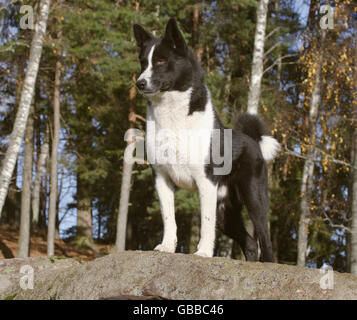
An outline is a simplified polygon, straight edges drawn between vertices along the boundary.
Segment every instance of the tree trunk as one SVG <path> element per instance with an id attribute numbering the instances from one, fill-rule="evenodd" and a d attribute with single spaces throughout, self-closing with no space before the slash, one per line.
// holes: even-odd
<path id="1" fill-rule="evenodd" d="M 117 220 L 116 237 L 116 252 L 125 251 L 126 238 L 126 234 L 128 215 L 128 210 L 130 194 L 131 184 L 131 180 L 133 164 L 124 161 L 123 166 L 123 171 L 121 187 L 120 195 L 118 216 Z M 129 123 L 130 121 L 129 129 L 133 128 L 133 123 L 130 116 L 134 113 L 135 100 L 137 92 L 135 86 L 132 86 L 129 91 Z M 135 9 L 138 13 L 141 4 L 137 1 L 135 1 Z M 132 142 L 129 136 L 128 146 Z M 132 79 L 135 84 L 135 75 L 133 75 Z M 160 10 L 160 7 L 158 7 L 158 14 Z"/>
<path id="2" fill-rule="evenodd" d="M 351 172 L 352 174 L 352 206 L 351 210 L 352 216 L 351 227 L 352 231 L 350 237 L 350 272 L 357 275 L 357 168 L 357 125 L 356 127 L 357 119 L 357 73 L 357 44 L 355 50 L 355 78 L 354 76 L 355 84 L 355 88 L 354 111 L 354 122 L 355 127 L 352 142 L 353 140 L 353 154 L 352 163 L 354 167 Z M 357 23 L 355 23 L 355 27 L 357 30 Z"/>
<path id="3" fill-rule="evenodd" d="M 198 212 L 193 212 L 191 215 L 191 224 L 189 249 L 189 253 L 193 254 L 193 253 L 197 251 L 197 246 L 199 242 L 200 232 L 200 213 Z"/>
<path id="4" fill-rule="evenodd" d="M 231 70 L 227 72 L 226 81 L 224 89 L 224 104 L 223 115 L 222 120 L 224 125 L 228 124 L 232 120 L 231 117 L 231 110 L 234 108 L 230 108 L 229 99 L 231 90 L 232 82 L 232 72 Z"/>
<path id="5" fill-rule="evenodd" d="M 40 215 L 39 224 L 41 229 L 46 229 L 47 231 L 47 220 L 48 206 L 49 200 L 50 180 L 50 160 L 48 156 L 48 160 L 45 165 L 46 170 L 45 173 L 44 178 L 41 184 L 42 184 L 41 192 L 40 197 L 40 204 L 41 206 L 40 211 Z"/>
<path id="6" fill-rule="evenodd" d="M 306 260 L 306 253 L 308 242 L 308 238 L 310 219 L 310 203 L 312 187 L 312 178 L 314 167 L 314 163 L 313 161 L 314 151 L 312 147 L 308 151 L 307 158 L 304 165 L 301 188 L 301 200 L 300 207 L 301 213 L 299 221 L 298 238 L 298 250 L 297 265 L 304 267 Z"/>
<path id="7" fill-rule="evenodd" d="M 352 163 L 354 167 L 352 170 L 353 183 L 352 188 L 352 225 L 351 239 L 350 250 L 351 254 L 350 263 L 350 269 L 352 274 L 357 274 L 357 168 L 357 130 L 355 127 L 354 138 L 354 159 Z M 356 119 L 357 121 L 357 116 Z"/>
<path id="8" fill-rule="evenodd" d="M 127 223 L 128 217 L 128 210 L 130 194 L 132 176 L 132 172 L 133 164 L 123 161 L 123 171 L 121 187 L 120 196 L 119 209 L 117 222 L 116 239 L 116 251 L 120 252 L 125 250 L 126 236 Z M 133 122 L 130 117 L 134 112 L 135 100 L 137 92 L 135 86 L 131 86 L 129 93 L 129 113 L 130 129 L 133 128 Z M 128 137 L 128 148 L 131 143 L 134 143 L 131 137 Z M 133 80 L 135 83 L 135 77 L 133 74 Z"/>
<path id="9" fill-rule="evenodd" d="M 277 87 L 279 91 L 281 88 L 281 83 L 282 65 L 282 57 L 280 49 L 277 57 L 278 61 L 277 68 Z M 279 21 L 278 17 L 280 16 L 279 11 L 280 6 L 279 3 L 280 0 L 275 0 L 275 10 L 276 22 L 275 20 L 276 25 L 279 25 Z M 275 41 L 278 42 L 279 40 L 279 32 L 277 32 L 276 39 Z"/>
<path id="10" fill-rule="evenodd" d="M 44 175 L 46 171 L 46 161 L 48 157 L 49 151 L 49 141 L 48 143 L 49 135 L 49 130 L 47 126 L 43 145 L 39 154 L 37 162 L 36 175 L 34 182 L 32 197 L 32 210 L 33 214 L 32 219 L 32 223 L 37 226 L 39 222 L 40 202 L 40 198 L 41 182 Z"/>
<path id="11" fill-rule="evenodd" d="M 123 168 L 122 184 L 121 185 L 120 199 L 118 217 L 117 223 L 116 246 L 116 252 L 120 252 L 125 250 L 126 236 L 126 232 L 128 212 L 131 184 L 132 169 L 133 165 L 124 161 Z"/>
<path id="12" fill-rule="evenodd" d="M 257 12 L 257 22 L 255 36 L 253 56 L 251 76 L 250 86 L 249 90 L 247 108 L 248 112 L 252 114 L 257 114 L 261 90 L 261 85 L 263 74 L 263 64 L 264 52 L 265 36 L 267 17 L 269 0 L 260 0 Z"/>
<path id="13" fill-rule="evenodd" d="M 29 61 L 23 87 L 22 89 L 20 102 L 15 121 L 8 148 L 4 159 L 0 176 L 0 217 L 2 211 L 15 165 L 22 141 L 24 136 L 31 103 L 33 96 L 43 45 L 43 40 L 45 36 L 48 16 L 50 4 L 50 0 L 41 0 L 39 17 L 35 27 L 35 33 L 31 45 Z"/>
<path id="14" fill-rule="evenodd" d="M 135 249 L 135 247 L 133 247 L 133 230 L 132 219 L 128 219 L 127 225 L 126 238 L 126 248 L 129 250 Z"/>
<path id="15" fill-rule="evenodd" d="M 194 50 L 200 62 L 202 59 L 203 49 L 200 44 L 199 39 L 199 35 L 200 15 L 200 11 L 199 4 L 195 4 L 193 8 L 193 33 L 192 35 Z"/>
<path id="16" fill-rule="evenodd" d="M 29 256 L 30 242 L 30 232 L 31 210 L 31 197 L 32 175 L 33 142 L 34 124 L 34 109 L 33 104 L 30 109 L 30 113 L 28 118 L 25 136 L 24 159 L 23 175 L 22 182 L 21 207 L 20 230 L 18 246 L 18 258 L 25 258 Z"/>
<path id="17" fill-rule="evenodd" d="M 318 112 L 321 90 L 321 73 L 323 53 L 322 47 L 319 54 L 315 79 L 315 83 L 313 89 L 311 99 L 311 104 L 309 112 L 309 133 L 310 145 L 307 151 L 306 159 L 304 164 L 301 187 L 300 193 L 301 197 L 300 207 L 301 213 L 299 221 L 298 236 L 298 242 L 297 265 L 304 267 L 306 260 L 306 253 L 308 242 L 308 238 L 310 219 L 310 204 L 313 181 L 312 182 L 314 166 L 314 146 L 316 138 L 316 121 Z M 323 44 L 325 33 L 323 31 L 321 42 Z"/>
<path id="18" fill-rule="evenodd" d="M 56 63 L 55 79 L 54 94 L 54 123 L 52 147 L 51 159 L 50 198 L 48 221 L 47 248 L 47 254 L 50 256 L 54 255 L 54 245 L 56 224 L 57 204 L 57 195 L 58 173 L 58 153 L 60 133 L 60 75 L 61 63 L 59 57 Z M 59 32 L 59 40 L 61 37 L 61 32 Z"/>
<path id="19" fill-rule="evenodd" d="M 86 184 L 82 183 L 81 179 L 79 175 L 77 175 L 77 237 L 87 238 L 90 242 L 92 239 L 92 202 L 87 190 L 88 190 Z"/>

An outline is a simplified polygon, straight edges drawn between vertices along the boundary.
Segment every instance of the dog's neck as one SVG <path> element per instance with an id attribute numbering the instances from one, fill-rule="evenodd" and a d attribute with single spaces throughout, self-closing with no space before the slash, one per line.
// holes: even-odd
<path id="1" fill-rule="evenodd" d="M 163 109 L 170 111 L 186 110 L 189 106 L 192 92 L 192 88 L 187 89 L 189 90 L 183 91 L 171 91 L 159 92 L 153 95 L 147 96 L 149 103 L 154 109 L 158 108 Z"/>

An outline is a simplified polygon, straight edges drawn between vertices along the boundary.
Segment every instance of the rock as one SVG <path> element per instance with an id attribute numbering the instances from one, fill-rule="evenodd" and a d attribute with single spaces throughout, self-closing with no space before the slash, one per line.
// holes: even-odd
<path id="1" fill-rule="evenodd" d="M 139 299 L 275 299 L 357 299 L 357 276 L 335 272 L 322 274 L 319 270 L 270 263 L 246 262 L 219 257 L 207 258 L 185 254 L 170 254 L 155 252 L 126 251 L 121 253 L 108 255 L 90 262 L 82 263 L 72 259 L 62 259 L 45 257 L 24 259 L 10 259 L 0 266 L 0 299 Z M 34 289 L 24 290 L 20 288 L 19 281 L 24 274 L 19 274 L 20 266 L 27 264 L 34 268 Z M 333 283 L 333 289 L 325 288 L 327 276 Z"/>

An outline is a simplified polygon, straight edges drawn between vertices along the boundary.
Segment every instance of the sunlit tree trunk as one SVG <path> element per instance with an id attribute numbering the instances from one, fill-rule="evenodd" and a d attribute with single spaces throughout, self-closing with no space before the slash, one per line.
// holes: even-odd
<path id="1" fill-rule="evenodd" d="M 352 203 L 351 214 L 352 212 L 351 227 L 352 231 L 350 237 L 350 270 L 352 274 L 357 274 L 357 168 L 357 124 L 356 126 L 357 120 L 357 60 L 357 45 L 356 43 L 355 52 L 355 78 L 354 76 L 355 84 L 355 97 L 353 107 L 354 105 L 354 111 L 353 115 L 355 127 L 352 142 L 353 140 L 353 151 L 352 164 L 354 167 L 351 172 L 352 174 Z M 355 24 L 356 31 L 357 29 L 357 21 Z"/>
<path id="2" fill-rule="evenodd" d="M 312 178 L 314 167 L 313 156 L 314 158 L 314 150 L 312 146 L 308 151 L 307 158 L 304 164 L 302 179 L 301 188 L 300 192 L 301 196 L 300 208 L 301 212 L 299 221 L 298 236 L 298 250 L 297 265 L 304 267 L 306 260 L 306 253 L 308 242 L 308 238 L 310 219 L 310 203 L 312 187 Z"/>
<path id="3" fill-rule="evenodd" d="M 306 262 L 306 252 L 308 244 L 308 238 L 310 219 L 310 210 L 311 194 L 313 186 L 314 156 L 314 146 L 316 139 L 316 123 L 321 95 L 321 73 L 323 54 L 323 49 L 321 45 L 316 68 L 315 83 L 312 91 L 311 102 L 309 113 L 309 143 L 310 145 L 307 150 L 306 159 L 304 163 L 301 186 L 300 193 L 301 198 L 300 207 L 300 215 L 298 233 L 298 242 L 297 265 L 304 267 Z M 323 44 L 325 33 L 322 31 L 321 44 Z"/>
<path id="4" fill-rule="evenodd" d="M 33 39 L 31 44 L 30 55 L 25 78 L 21 94 L 21 98 L 9 144 L 2 166 L 0 177 L 0 217 L 2 211 L 15 165 L 22 141 L 25 133 L 26 125 L 34 92 L 35 85 L 42 51 L 43 41 L 45 35 L 50 4 L 50 0 L 42 0 L 40 4 L 40 13 L 35 28 Z"/>
<path id="5" fill-rule="evenodd" d="M 193 9 L 193 27 L 192 36 L 194 48 L 194 50 L 200 62 L 202 59 L 203 49 L 200 43 L 199 39 L 199 35 L 200 15 L 200 9 L 199 4 L 196 4 Z"/>
<path id="6" fill-rule="evenodd" d="M 121 187 L 120 194 L 118 215 L 117 219 L 116 234 L 116 251 L 119 252 L 124 251 L 126 246 L 126 235 L 127 231 L 128 211 L 132 178 L 132 174 L 133 164 L 123 161 L 123 170 Z M 135 114 L 134 112 L 136 93 L 137 95 L 136 87 L 132 86 L 129 91 L 129 123 L 130 121 L 129 129 L 133 128 L 133 124 L 135 123 L 135 117 L 132 122 L 131 115 Z M 135 9 L 138 13 L 141 4 L 137 1 L 135 1 Z M 159 14 L 160 8 L 158 5 L 157 10 L 157 15 Z M 129 136 L 128 146 L 132 142 Z M 135 75 L 133 75 L 132 79 L 135 83 Z"/>
<path id="7" fill-rule="evenodd" d="M 47 253 L 49 256 L 54 255 L 54 246 L 56 227 L 57 203 L 58 175 L 58 153 L 60 133 L 60 86 L 61 64 L 59 57 L 56 63 L 55 79 L 54 92 L 54 111 L 53 122 L 54 120 L 52 146 L 51 159 L 50 198 L 48 220 L 47 248 Z M 59 31 L 59 39 L 61 38 L 61 34 Z"/>
<path id="8" fill-rule="evenodd" d="M 123 170 L 121 187 L 120 194 L 119 207 L 117 223 L 116 240 L 116 251 L 120 252 L 125 250 L 126 238 L 127 223 L 128 217 L 128 211 L 130 194 L 132 179 L 132 174 L 133 164 L 123 161 Z M 129 121 L 130 119 L 130 114 L 134 114 L 135 98 L 137 93 L 136 88 L 132 86 L 129 93 L 129 104 L 130 102 L 129 111 Z M 128 145 L 133 142 L 131 137 L 128 137 Z M 130 121 L 130 129 L 133 128 L 133 123 L 134 122 Z M 133 76 L 133 80 L 135 79 Z"/>
<path id="9" fill-rule="evenodd" d="M 253 56 L 251 76 L 248 98 L 247 109 L 248 113 L 254 114 L 258 114 L 258 108 L 261 91 L 261 85 L 263 74 L 263 65 L 264 51 L 265 37 L 267 18 L 269 0 L 260 0 L 257 12 L 257 22 L 255 36 Z"/>
<path id="10" fill-rule="evenodd" d="M 34 108 L 32 104 L 30 111 L 25 134 L 24 161 L 22 181 L 21 206 L 20 231 L 18 245 L 18 258 L 25 258 L 29 256 L 30 244 L 31 200 L 32 172 L 33 143 L 34 123 Z"/>

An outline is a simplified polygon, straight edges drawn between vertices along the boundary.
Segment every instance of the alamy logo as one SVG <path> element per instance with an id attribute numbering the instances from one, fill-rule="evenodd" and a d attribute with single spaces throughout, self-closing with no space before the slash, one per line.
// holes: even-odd
<path id="1" fill-rule="evenodd" d="M 157 130 L 153 121 L 147 121 L 148 130 L 146 137 L 146 144 L 151 146 L 147 150 L 147 162 L 151 164 L 190 165 L 210 164 L 211 162 L 215 165 L 213 171 L 213 175 L 226 175 L 230 173 L 232 168 L 232 129 L 224 129 L 223 131 L 218 129 L 211 130 L 180 130 L 179 135 L 168 128 Z M 124 162 L 131 164 L 135 162 L 140 164 L 145 163 L 145 140 L 144 135 L 139 129 L 129 129 L 126 133 L 124 139 L 129 142 L 124 154 Z M 210 137 L 209 144 L 207 144 L 207 137 Z"/>
<path id="2" fill-rule="evenodd" d="M 20 14 L 25 14 L 21 17 L 20 22 L 20 28 L 23 29 L 34 29 L 34 17 L 33 10 L 32 6 L 28 5 L 22 5 L 20 8 Z"/>
<path id="3" fill-rule="evenodd" d="M 320 279 L 320 287 L 322 290 L 326 290 L 328 289 L 332 290 L 334 287 L 334 274 L 333 269 L 331 266 L 327 266 L 320 269 L 320 274 L 321 272 L 322 276 Z"/>
<path id="4" fill-rule="evenodd" d="M 321 29 L 325 30 L 328 29 L 333 29 L 334 27 L 334 12 L 333 8 L 329 5 L 322 5 L 320 8 L 320 14 L 324 14 L 323 15 L 320 19 L 320 25 Z"/>
<path id="5" fill-rule="evenodd" d="M 20 282 L 19 282 L 21 289 L 26 290 L 33 290 L 34 288 L 34 269 L 29 265 L 25 265 L 20 268 L 20 273 L 25 275 L 20 278 Z"/>

